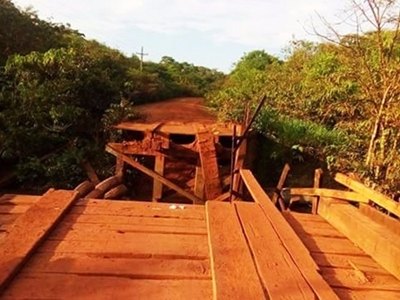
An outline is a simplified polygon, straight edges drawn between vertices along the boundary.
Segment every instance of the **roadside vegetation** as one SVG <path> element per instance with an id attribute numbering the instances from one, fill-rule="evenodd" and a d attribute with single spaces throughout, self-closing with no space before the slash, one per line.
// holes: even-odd
<path id="1" fill-rule="evenodd" d="M 95 41 L 86 39 L 82 34 L 68 26 L 40 20 L 33 10 L 21 10 L 8 0 L 0 0 L 0 172 L 17 171 L 19 188 L 43 190 L 48 187 L 71 188 L 87 177 L 80 163 L 88 159 L 100 176 L 105 176 L 112 171 L 112 164 L 104 153 L 104 143 L 110 136 L 110 129 L 112 125 L 125 119 L 136 118 L 135 105 L 181 96 L 201 96 L 225 76 L 221 72 L 179 61 L 165 55 L 158 63 L 144 62 L 142 71 L 138 56 L 128 57 L 120 52 Z"/>
<path id="2" fill-rule="evenodd" d="M 400 1 L 354 0 L 349 2 L 348 15 L 342 16 L 346 24 L 354 22 L 353 33 L 343 35 L 332 25 L 321 18 L 324 30 L 316 29 L 315 33 L 321 37 L 321 42 L 292 41 L 285 51 L 285 58 L 279 59 L 259 50 L 248 53 L 239 60 L 220 88 L 208 94 L 208 104 L 218 111 L 221 119 L 241 121 L 245 123 L 261 95 L 267 95 L 268 100 L 255 126 L 258 132 L 284 146 L 299 149 L 312 156 L 322 159 L 330 171 L 354 171 L 366 182 L 393 195 L 400 190 L 400 13 Z M 274 153 L 275 158 L 279 160 L 279 154 Z"/>

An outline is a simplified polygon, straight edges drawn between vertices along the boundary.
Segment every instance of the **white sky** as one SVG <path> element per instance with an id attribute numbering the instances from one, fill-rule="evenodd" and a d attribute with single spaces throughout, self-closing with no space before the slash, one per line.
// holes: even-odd
<path id="1" fill-rule="evenodd" d="M 317 13 L 329 19 L 341 13 L 347 6 L 347 0 L 184 0 L 58 0 L 12 0 L 16 5 L 24 8 L 32 5 L 41 18 L 55 22 L 71 24 L 71 27 L 85 34 L 87 38 L 93 38 L 110 46 L 119 49 L 127 55 L 140 51 L 141 45 L 149 54 L 145 59 L 158 62 L 162 56 L 168 55 L 179 61 L 184 61 L 225 71 L 229 71 L 234 63 L 246 52 L 258 49 L 265 49 L 269 54 L 280 55 L 283 48 L 294 38 L 316 39 L 309 34 L 311 21 L 318 19 Z"/>

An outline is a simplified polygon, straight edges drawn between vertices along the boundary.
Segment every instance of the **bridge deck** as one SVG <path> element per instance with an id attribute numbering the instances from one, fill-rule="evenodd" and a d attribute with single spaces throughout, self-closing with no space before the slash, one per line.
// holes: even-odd
<path id="1" fill-rule="evenodd" d="M 300 262 L 289 244 L 297 241 L 288 238 L 287 228 L 278 224 L 287 224 L 283 217 L 256 202 L 237 202 L 231 203 L 207 202 L 206 206 L 190 205 L 177 205 L 129 201 L 87 200 L 76 199 L 71 206 L 47 231 L 46 237 L 40 245 L 32 247 L 23 264 L 15 269 L 15 275 L 9 280 L 0 281 L 0 287 L 2 299 L 149 299 L 339 299 L 330 296 L 331 287 L 311 278 L 307 269 L 314 268 L 312 264 L 306 267 L 304 261 Z M 322 230 L 338 239 L 340 243 L 332 243 L 334 251 L 351 251 L 354 258 L 353 264 L 362 270 L 375 284 L 367 287 L 367 292 L 374 289 L 374 299 L 388 299 L 399 295 L 399 282 L 389 275 L 348 240 L 330 228 L 309 227 L 311 232 Z M 44 197 L 6 196 L 0 198 L 0 208 L 15 212 L 17 223 L 1 226 L 3 234 L 0 238 L 0 280 L 10 269 L 10 242 L 17 239 L 18 227 L 28 220 L 28 216 L 38 208 L 45 210 Z M 342 271 L 350 270 L 349 266 L 337 269 L 326 265 L 333 254 L 331 248 L 321 246 L 319 252 L 312 248 L 323 244 L 304 238 L 307 233 L 302 232 L 295 226 L 296 232 L 309 248 L 325 279 L 343 299 L 355 299 L 365 294 L 353 276 L 344 276 Z M 34 235 L 47 220 L 39 220 L 26 228 L 25 236 Z M 361 268 L 363 260 L 368 260 L 368 269 Z M 321 297 L 321 285 L 324 292 L 329 297 Z M 4 221 L 5 214 L 0 214 L 0 222 Z M 21 259 L 16 252 L 14 260 Z M 373 272 L 374 277 L 370 277 L 370 268 Z M 319 219 L 315 223 L 325 223 Z M 26 247 L 26 241 L 20 244 Z M 343 288 L 337 286 L 343 283 Z"/>
<path id="2" fill-rule="evenodd" d="M 340 297 L 342 299 L 400 299 L 400 281 L 385 270 L 369 256 L 321 217 L 322 216 L 291 212 L 285 214 L 285 217 L 294 229 L 299 237 L 309 250 L 312 256 L 320 268 L 323 277 Z"/>

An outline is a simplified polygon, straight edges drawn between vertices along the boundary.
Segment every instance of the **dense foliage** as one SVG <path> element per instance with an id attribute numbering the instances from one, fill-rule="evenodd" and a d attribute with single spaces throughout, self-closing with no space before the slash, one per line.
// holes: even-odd
<path id="1" fill-rule="evenodd" d="M 356 22 L 355 34 L 340 35 L 331 24 L 326 23 L 329 33 L 325 35 L 319 33 L 322 38 L 322 42 L 293 41 L 287 49 L 284 61 L 280 61 L 261 51 L 254 51 L 247 54 L 240 60 L 221 88 L 207 95 L 210 105 L 216 108 L 222 118 L 244 121 L 248 118 L 248 108 L 254 107 L 261 94 L 267 94 L 268 101 L 256 125 L 258 131 L 276 141 L 289 147 L 299 145 L 304 149 L 308 149 L 326 161 L 329 170 L 355 171 L 372 184 L 377 184 L 385 190 L 394 193 L 400 190 L 400 48 L 399 16 L 400 10 L 398 1 L 358 1 L 351 1 L 353 8 L 344 19 Z"/>
<path id="2" fill-rule="evenodd" d="M 43 188 L 47 186 L 72 187 L 86 177 L 80 163 L 89 158 L 100 175 L 105 175 L 112 170 L 104 153 L 104 143 L 111 134 L 109 130 L 113 124 L 124 119 L 131 119 L 137 116 L 134 105 L 179 96 L 200 96 L 223 77 L 222 73 L 210 69 L 176 61 L 170 57 L 163 57 L 159 63 L 145 62 L 141 71 L 138 56 L 127 57 L 118 51 L 93 41 L 86 40 L 83 35 L 63 25 L 50 23 L 39 19 L 32 10 L 24 11 L 16 8 L 12 2 L 7 0 L 0 0 L 0 163 L 2 169 L 17 170 L 20 180 L 25 186 Z"/>

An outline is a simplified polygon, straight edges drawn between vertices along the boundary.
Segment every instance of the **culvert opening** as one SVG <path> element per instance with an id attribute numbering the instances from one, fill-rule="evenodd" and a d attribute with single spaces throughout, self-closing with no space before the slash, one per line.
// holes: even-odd
<path id="1" fill-rule="evenodd" d="M 170 139 L 173 143 L 178 144 L 190 144 L 194 142 L 196 138 L 195 135 L 179 134 L 171 134 L 170 137 Z"/>
<path id="2" fill-rule="evenodd" d="M 123 139 L 126 141 L 142 141 L 145 137 L 145 133 L 142 131 L 134 131 L 128 130 L 130 131 L 124 131 L 123 134 Z"/>

